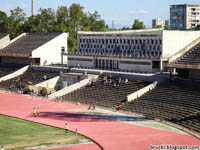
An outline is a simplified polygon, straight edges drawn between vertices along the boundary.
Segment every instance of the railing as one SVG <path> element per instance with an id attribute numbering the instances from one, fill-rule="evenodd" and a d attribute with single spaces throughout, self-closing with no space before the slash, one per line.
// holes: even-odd
<path id="1" fill-rule="evenodd" d="M 200 69 L 200 64 L 191 64 L 187 63 L 185 64 L 169 64 L 165 66 L 169 67 L 182 68 L 195 69 Z"/>
<path id="2" fill-rule="evenodd" d="M 63 55 L 67 55 L 71 56 L 69 55 L 74 56 L 72 55 L 77 56 L 87 56 L 98 57 L 96 56 L 101 57 L 113 57 L 117 58 L 115 57 L 122 58 L 128 58 L 143 59 L 160 59 L 161 57 L 160 55 L 156 56 L 148 55 L 141 55 L 137 54 L 139 55 L 127 54 L 122 54 L 124 53 L 120 54 L 108 53 L 107 54 L 103 53 L 93 53 L 77 52 L 66 52 L 68 53 L 64 53 Z"/>
<path id="3" fill-rule="evenodd" d="M 135 92 L 127 96 L 127 101 L 130 102 L 135 100 L 143 95 L 151 90 L 152 90 L 156 87 L 158 82 L 157 81 L 153 83 Z"/>

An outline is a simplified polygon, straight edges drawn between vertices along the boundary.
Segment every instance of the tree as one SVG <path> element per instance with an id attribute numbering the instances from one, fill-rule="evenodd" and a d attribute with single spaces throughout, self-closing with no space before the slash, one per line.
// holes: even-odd
<path id="1" fill-rule="evenodd" d="M 70 6 L 69 11 L 69 19 L 70 17 L 69 22 L 69 26 L 75 30 L 76 31 L 78 31 L 80 28 L 80 24 L 81 20 L 84 16 L 83 8 L 80 4 L 76 4 L 74 3 Z"/>
<path id="2" fill-rule="evenodd" d="M 164 26 L 165 30 L 170 30 L 170 26 L 165 26 L 165 28 Z"/>
<path id="3" fill-rule="evenodd" d="M 155 29 L 156 28 L 162 28 L 162 25 L 156 25 Z"/>
<path id="4" fill-rule="evenodd" d="M 67 32 L 67 22 L 69 18 L 68 14 L 68 10 L 66 6 L 62 6 L 58 7 L 58 8 L 56 12 L 56 23 L 54 27 L 54 31 L 57 32 Z"/>
<path id="5" fill-rule="evenodd" d="M 141 21 L 138 20 L 140 19 L 135 19 L 133 25 L 132 24 L 132 29 L 145 29 L 145 26 L 143 22 Z"/>
<path id="6" fill-rule="evenodd" d="M 9 22 L 9 30 L 11 39 L 17 36 L 22 33 L 23 33 L 23 27 L 25 19 L 26 14 L 24 13 L 23 9 L 22 9 L 19 7 L 15 8 L 15 9 L 10 11 Z"/>
<path id="7" fill-rule="evenodd" d="M 39 21 L 38 28 L 38 32 L 44 33 L 53 32 L 54 32 L 55 17 L 55 13 L 53 9 L 49 8 L 45 9 L 40 8 L 39 12 L 41 13 L 38 16 Z"/>
<path id="8" fill-rule="evenodd" d="M 30 32 L 35 33 L 39 32 L 38 27 L 40 22 L 39 17 L 39 15 L 33 15 L 35 16 L 31 16 L 25 21 L 23 30 L 25 31 L 23 32 Z"/>
<path id="9" fill-rule="evenodd" d="M 100 14 L 96 11 L 93 13 L 89 13 L 89 18 L 91 22 L 91 31 L 104 31 L 106 27 L 105 26 L 105 21 L 102 19 L 101 18 Z"/>
<path id="10" fill-rule="evenodd" d="M 8 31 L 9 22 L 9 18 L 7 16 L 5 12 L 0 11 L 0 32 L 2 32 L 7 33 Z"/>
<path id="11" fill-rule="evenodd" d="M 130 30 L 130 28 L 128 27 L 122 27 L 121 30 Z"/>

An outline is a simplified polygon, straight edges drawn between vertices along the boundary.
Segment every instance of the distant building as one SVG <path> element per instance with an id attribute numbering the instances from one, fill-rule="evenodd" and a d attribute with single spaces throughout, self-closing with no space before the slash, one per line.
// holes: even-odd
<path id="1" fill-rule="evenodd" d="M 200 5 L 192 5 L 184 4 L 180 4 L 178 5 L 171 5 L 170 8 L 170 27 L 171 29 L 175 29 L 182 30 L 195 28 L 199 23 L 200 25 Z"/>
<path id="2" fill-rule="evenodd" d="M 169 26 L 170 28 L 170 20 L 168 19 L 169 20 L 165 20 L 165 26 Z"/>
<path id="3" fill-rule="evenodd" d="M 152 22 L 152 28 L 155 28 L 159 25 L 161 25 L 163 28 L 165 24 L 165 21 L 163 19 L 155 18 L 157 19 L 153 19 Z"/>

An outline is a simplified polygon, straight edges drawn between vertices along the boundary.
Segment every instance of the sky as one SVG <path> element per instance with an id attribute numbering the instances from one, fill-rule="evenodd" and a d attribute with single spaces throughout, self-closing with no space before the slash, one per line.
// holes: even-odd
<path id="1" fill-rule="evenodd" d="M 138 19 L 142 21 L 143 21 L 146 26 L 147 27 L 151 27 L 152 21 L 153 18 L 169 19 L 169 9 L 170 5 L 175 4 L 200 4 L 200 0 L 34 0 L 35 2 L 35 8 L 34 10 L 36 14 L 40 8 L 53 8 L 55 11 L 59 6 L 63 5 L 69 7 L 72 3 L 76 3 L 80 4 L 84 7 L 84 11 L 89 11 L 91 12 L 98 11 L 101 16 L 110 27 L 112 24 L 112 20 L 114 20 L 115 28 L 124 26 L 129 27 L 133 24 L 134 19 Z M 12 9 L 16 8 L 18 6 L 22 8 L 29 17 L 31 13 L 31 0 L 0 0 L 0 10 L 6 12 L 9 16 L 9 11 Z"/>

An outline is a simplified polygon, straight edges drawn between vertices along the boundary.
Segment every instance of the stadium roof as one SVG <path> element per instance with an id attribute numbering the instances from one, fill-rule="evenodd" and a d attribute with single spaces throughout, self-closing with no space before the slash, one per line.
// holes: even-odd
<path id="1" fill-rule="evenodd" d="M 33 50 L 37 49 L 38 48 L 49 41 L 53 39 L 61 33 L 51 33 L 45 34 L 31 33 L 27 33 L 26 35 L 20 38 L 13 43 L 9 45 L 0 51 L 0 56 L 4 56 L 21 57 L 27 57 L 31 56 Z"/>
<path id="2" fill-rule="evenodd" d="M 99 35 L 115 34 L 161 34 L 163 30 L 162 28 L 160 29 L 146 29 L 134 30 L 130 30 L 114 31 L 110 31 L 100 32 L 84 31 L 79 31 L 78 34 L 94 35 L 96 34 Z"/>

